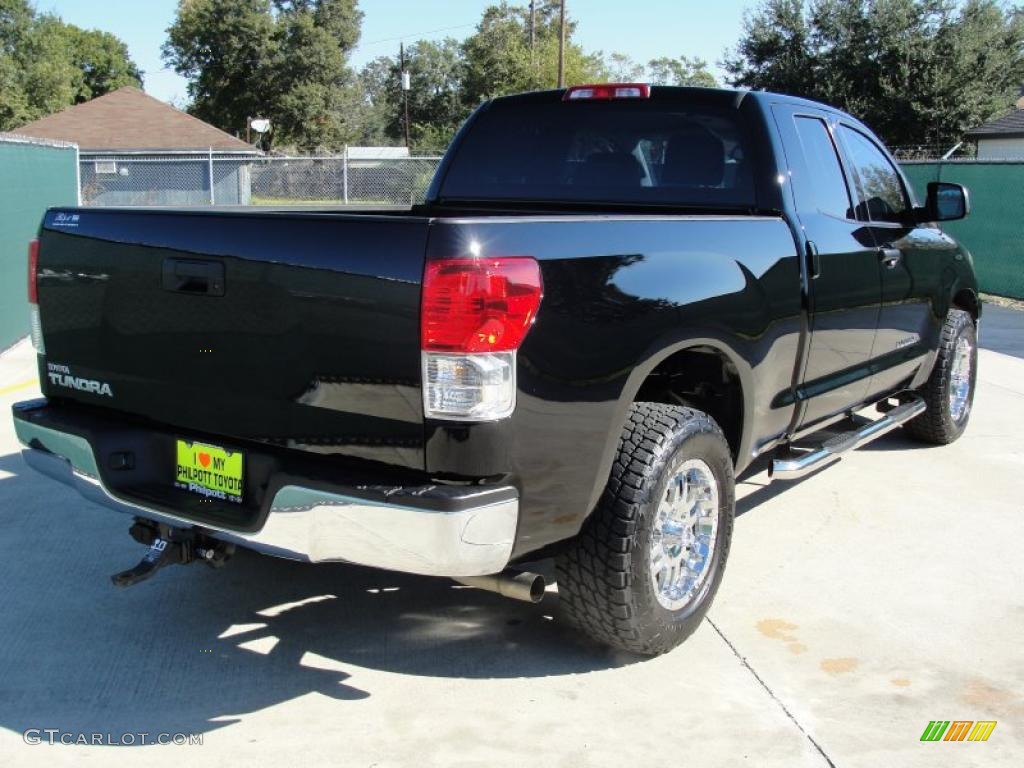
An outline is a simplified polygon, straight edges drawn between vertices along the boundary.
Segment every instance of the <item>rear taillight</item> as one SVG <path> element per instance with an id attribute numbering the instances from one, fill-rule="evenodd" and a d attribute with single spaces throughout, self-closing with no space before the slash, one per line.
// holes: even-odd
<path id="1" fill-rule="evenodd" d="M 534 322 L 542 297 L 542 282 L 538 263 L 531 257 L 500 257 L 496 258 L 451 259 L 428 262 L 424 276 L 421 315 L 421 345 L 423 353 L 423 385 L 425 417 L 430 418 L 481 421 L 500 419 L 511 414 L 515 406 L 516 378 L 515 374 L 516 352 Z"/>
<path id="2" fill-rule="evenodd" d="M 573 86 L 567 89 L 563 97 L 564 101 L 589 100 L 642 99 L 650 98 L 650 85 L 642 83 L 608 83 L 606 84 L 594 84 Z"/>
<path id="3" fill-rule="evenodd" d="M 30 311 L 30 335 L 33 346 L 38 354 L 45 354 L 45 348 L 42 331 L 38 300 L 38 275 L 39 243 L 38 239 L 34 239 L 29 242 L 28 255 L 28 299 Z"/>
<path id="4" fill-rule="evenodd" d="M 528 256 L 486 259 L 454 259 L 428 262 L 424 276 L 421 335 L 422 349 L 428 351 L 492 352 L 518 349 L 534 319 L 542 296 L 541 276 L 537 262 Z"/>

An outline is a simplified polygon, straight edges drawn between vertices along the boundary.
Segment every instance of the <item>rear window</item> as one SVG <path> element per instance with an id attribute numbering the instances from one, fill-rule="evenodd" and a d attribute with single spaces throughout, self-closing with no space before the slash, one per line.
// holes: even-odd
<path id="1" fill-rule="evenodd" d="M 652 100 L 585 102 L 527 102 L 512 100 L 495 102 L 476 118 L 459 145 L 439 192 L 443 200 L 590 202 L 741 208 L 755 207 L 751 147 L 736 110 L 709 104 L 690 104 Z"/>

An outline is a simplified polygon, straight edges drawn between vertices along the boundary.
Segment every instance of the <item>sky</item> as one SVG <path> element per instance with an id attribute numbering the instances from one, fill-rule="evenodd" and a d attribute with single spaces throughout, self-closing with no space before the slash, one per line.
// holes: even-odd
<path id="1" fill-rule="evenodd" d="M 697 56 L 706 60 L 721 81 L 721 71 L 715 65 L 740 36 L 744 8 L 754 5 L 754 0 L 717 0 L 711 3 L 694 0 L 566 0 L 569 12 L 578 22 L 576 40 L 587 50 L 620 51 L 642 63 L 661 56 Z M 144 88 L 151 96 L 183 106 L 187 101 L 186 81 L 164 65 L 159 52 L 174 17 L 177 0 L 35 0 L 39 11 L 51 11 L 77 26 L 108 31 L 125 41 L 135 62 L 144 72 Z M 361 0 L 360 7 L 364 14 L 361 40 L 350 61 L 355 68 L 380 55 L 396 54 L 400 40 L 410 43 L 420 39 L 439 39 L 449 36 L 461 39 L 471 34 L 484 8 L 495 0 Z"/>

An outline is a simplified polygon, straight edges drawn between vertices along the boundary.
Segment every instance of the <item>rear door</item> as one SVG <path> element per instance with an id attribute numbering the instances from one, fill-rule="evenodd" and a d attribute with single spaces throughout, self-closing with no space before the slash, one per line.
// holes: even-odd
<path id="1" fill-rule="evenodd" d="M 879 313 L 881 294 L 876 246 L 869 226 L 858 220 L 855 208 L 853 180 L 844 172 L 834 134 L 834 120 L 827 111 L 779 103 L 772 108 L 783 140 L 800 224 L 807 239 L 807 270 L 809 281 L 810 340 L 806 366 L 797 394 L 804 407 L 801 425 L 809 425 L 845 410 L 865 397 L 871 373 L 870 360 Z"/>

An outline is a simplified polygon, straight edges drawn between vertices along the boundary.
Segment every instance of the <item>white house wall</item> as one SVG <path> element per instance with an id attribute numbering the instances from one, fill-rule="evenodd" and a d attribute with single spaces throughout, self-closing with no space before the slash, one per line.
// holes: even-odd
<path id="1" fill-rule="evenodd" d="M 978 140 L 978 160 L 991 160 L 1024 159 L 1024 138 L 987 138 Z"/>

